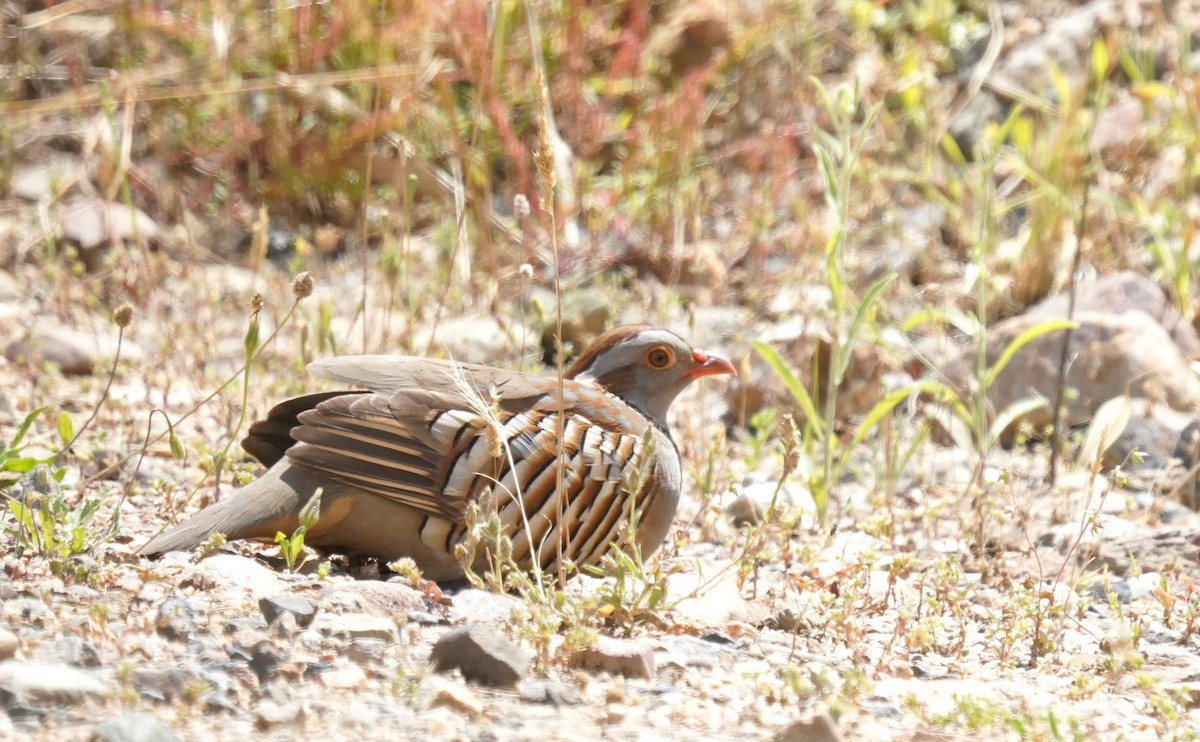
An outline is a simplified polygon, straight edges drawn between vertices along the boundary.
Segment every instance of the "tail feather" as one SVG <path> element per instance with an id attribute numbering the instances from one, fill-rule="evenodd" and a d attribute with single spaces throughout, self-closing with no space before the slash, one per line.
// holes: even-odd
<path id="1" fill-rule="evenodd" d="M 231 539 L 272 539 L 279 530 L 289 534 L 298 524 L 299 511 L 312 495 L 315 488 L 303 485 L 303 477 L 288 476 L 296 471 L 285 464 L 273 468 L 259 479 L 226 498 L 195 515 L 183 523 L 157 536 L 137 550 L 140 555 L 152 556 L 172 551 L 190 551 L 207 542 L 214 533 L 221 533 Z"/>

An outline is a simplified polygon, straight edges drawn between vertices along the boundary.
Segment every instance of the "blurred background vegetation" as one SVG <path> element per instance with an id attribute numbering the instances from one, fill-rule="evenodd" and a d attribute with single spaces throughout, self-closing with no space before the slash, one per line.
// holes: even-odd
<path id="1" fill-rule="evenodd" d="M 454 270 L 453 290 L 429 295 L 408 283 L 406 301 L 472 302 L 503 295 L 524 262 L 547 284 L 556 268 L 566 282 L 592 280 L 600 273 L 651 278 L 693 301 L 767 308 L 777 287 L 796 274 L 823 277 L 826 244 L 835 222 L 813 151 L 825 141 L 851 140 L 858 151 L 846 216 L 850 281 L 896 271 L 938 303 L 976 300 L 953 289 L 971 264 L 986 267 L 988 315 L 1005 317 L 1063 284 L 1062 246 L 1075 239 L 1085 187 L 1094 188 L 1086 237 L 1091 262 L 1103 270 L 1130 265 L 1161 271 L 1187 317 L 1197 122 L 1188 19 L 1145 13 L 1133 24 L 1111 3 L 992 4 L 946 0 L 523 2 L 114 2 L 8 3 L 0 52 L 0 193 L 10 194 L 21 166 L 65 154 L 83 159 L 91 186 L 105 197 L 131 204 L 168 229 L 167 246 L 199 245 L 219 256 L 235 256 L 268 214 L 271 254 L 290 254 L 301 238 L 300 264 L 367 246 L 383 272 L 410 275 L 414 237 L 436 250 L 418 284 L 438 287 Z M 557 176 L 552 220 L 535 161 L 543 131 L 552 145 Z M 1010 61 L 1074 13 L 1074 25 L 1031 60 Z M 29 243 L 8 232 L 5 247 Z M 855 129 L 876 111 L 870 131 Z M 547 97 L 538 96 L 543 68 Z"/>

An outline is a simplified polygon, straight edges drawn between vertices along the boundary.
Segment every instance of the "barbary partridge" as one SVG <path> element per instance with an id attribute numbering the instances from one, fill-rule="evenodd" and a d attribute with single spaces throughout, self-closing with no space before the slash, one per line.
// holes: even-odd
<path id="1" fill-rule="evenodd" d="M 483 366 L 399 356 L 348 356 L 315 362 L 308 367 L 314 374 L 366 389 L 313 393 L 280 403 L 250 429 L 242 447 L 270 469 L 262 477 L 140 548 L 144 556 L 196 548 L 217 531 L 232 539 L 267 539 L 297 529 L 300 510 L 321 489 L 319 520 L 305 535 L 305 543 L 329 551 L 391 559 L 411 557 L 429 580 L 455 580 L 464 576 L 454 548 L 468 536 L 467 507 L 488 489 L 517 566 L 528 571 L 536 561 L 544 570 L 556 570 L 559 564 L 594 565 L 622 535 L 623 525 L 637 508 L 636 542 L 646 557 L 664 540 L 676 509 L 682 483 L 681 459 L 667 429 L 667 410 L 677 395 L 697 377 L 735 373 L 728 360 L 694 349 L 676 334 L 656 326 L 621 326 L 601 335 L 569 368 L 561 380 Z M 488 564 L 483 554 L 474 566 Z"/>

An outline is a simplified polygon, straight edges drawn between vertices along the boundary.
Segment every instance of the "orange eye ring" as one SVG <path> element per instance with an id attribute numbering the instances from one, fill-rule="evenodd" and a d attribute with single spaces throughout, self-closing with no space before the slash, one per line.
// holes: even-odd
<path id="1" fill-rule="evenodd" d="M 674 364 L 675 360 L 674 353 L 670 348 L 661 345 L 654 347 L 647 351 L 645 358 L 646 365 L 655 370 L 663 370 Z"/>

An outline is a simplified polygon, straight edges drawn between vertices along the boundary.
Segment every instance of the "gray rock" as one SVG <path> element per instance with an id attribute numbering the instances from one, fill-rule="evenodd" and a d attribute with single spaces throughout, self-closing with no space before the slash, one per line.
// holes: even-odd
<path id="1" fill-rule="evenodd" d="M 1102 403 L 1126 393 L 1162 399 L 1174 409 L 1190 410 L 1197 402 L 1200 383 L 1166 330 L 1148 314 L 1137 310 L 1118 314 L 1094 312 L 1076 313 L 1077 326 L 1072 334 L 1065 384 L 1079 392 L 1065 399 L 1068 424 L 1087 422 Z M 1002 412 L 1015 402 L 1036 395 L 1048 400 L 1054 399 L 1057 371 L 1065 334 L 1059 330 L 1042 336 L 1021 347 L 987 390 L 987 400 L 992 411 Z M 1012 341 L 1022 333 L 1045 321 L 1044 317 L 1023 315 L 998 323 L 989 329 L 985 350 L 987 367 L 992 367 Z M 948 361 L 944 369 L 945 379 L 963 395 L 976 394 L 976 350 L 965 347 Z M 1044 406 L 1026 416 L 1025 421 L 1037 428 L 1050 424 L 1051 411 Z"/>
<path id="2" fill-rule="evenodd" d="M 496 624 L 508 622 L 516 615 L 525 615 L 527 609 L 520 600 L 511 595 L 495 593 L 477 589 L 465 589 L 454 594 L 450 600 L 450 608 L 449 613 L 452 618 L 462 618 L 472 622 L 483 622 Z"/>
<path id="3" fill-rule="evenodd" d="M 892 699 L 886 696 L 872 695 L 863 699 L 858 703 L 862 708 L 876 718 L 893 722 L 904 719 L 906 711 Z"/>
<path id="4" fill-rule="evenodd" d="M 733 647 L 737 647 L 737 640 L 722 631 L 712 629 L 701 634 L 699 638 L 703 641 L 719 645 Z"/>
<path id="5" fill-rule="evenodd" d="M 300 628 L 295 615 L 289 612 L 283 612 L 277 616 L 268 629 L 268 633 L 271 637 L 290 640 L 299 633 Z"/>
<path id="6" fill-rule="evenodd" d="M 92 731 L 91 742 L 177 742 L 180 738 L 171 728 L 152 715 L 144 713 L 126 712 L 110 718 L 94 727 Z"/>
<path id="7" fill-rule="evenodd" d="M 195 635 L 196 629 L 193 610 L 187 600 L 173 596 L 165 599 L 158 607 L 155 620 L 156 631 L 162 636 L 168 639 L 180 641 L 188 641 Z"/>
<path id="8" fill-rule="evenodd" d="M 50 200 L 62 196 L 62 189 L 86 178 L 86 166 L 76 157 L 51 156 L 14 168 L 10 183 L 10 191 L 13 196 L 31 201 Z"/>
<path id="9" fill-rule="evenodd" d="M 346 650 L 345 656 L 350 660 L 359 664 L 380 664 L 383 660 L 388 646 L 387 642 L 376 639 L 365 638 L 352 641 Z"/>
<path id="10" fill-rule="evenodd" d="M 1193 710 L 1200 708 L 1200 685 L 1194 682 L 1183 682 L 1181 683 L 1167 683 L 1158 686 L 1162 692 L 1169 694 L 1171 698 L 1176 698 L 1180 699 L 1186 709 Z"/>
<path id="11" fill-rule="evenodd" d="M 340 614 L 320 613 L 312 626 L 326 636 L 345 640 L 366 639 L 375 639 L 391 643 L 397 640 L 397 627 L 394 621 L 388 618 L 362 613 L 352 613 Z"/>
<path id="12" fill-rule="evenodd" d="M 557 707 L 567 705 L 579 705 L 582 701 L 582 696 L 578 687 L 571 683 L 545 679 L 532 679 L 521 683 L 519 694 L 522 701 L 550 705 Z"/>
<path id="13" fill-rule="evenodd" d="M 1119 271 L 1082 284 L 1076 289 L 1075 312 L 1103 312 L 1117 314 L 1139 310 L 1149 315 L 1166 330 L 1183 354 L 1190 357 L 1200 355 L 1200 337 L 1195 328 L 1182 317 L 1163 289 L 1151 279 L 1131 271 Z M 1070 298 L 1068 294 L 1062 293 L 1045 299 L 1029 308 L 1025 315 L 1049 319 L 1067 316 Z"/>
<path id="14" fill-rule="evenodd" d="M 269 700 L 264 700 L 256 704 L 252 711 L 256 727 L 260 730 L 266 730 L 281 725 L 292 723 L 303 717 L 303 710 L 299 702 L 294 702 L 282 704 Z"/>
<path id="15" fill-rule="evenodd" d="M 132 683 L 143 698 L 159 702 L 169 701 L 183 696 L 185 687 L 203 682 L 203 678 L 196 669 L 180 667 L 163 668 L 159 667 L 137 667 L 132 674 Z"/>
<path id="16" fill-rule="evenodd" d="M 661 638 L 661 642 L 670 654 L 674 656 L 673 661 L 683 667 L 711 668 L 719 665 L 723 659 L 735 654 L 737 650 L 729 646 L 716 644 L 702 640 L 694 636 L 682 635 L 676 636 L 666 635 Z"/>
<path id="17" fill-rule="evenodd" d="M 840 742 L 844 739 L 836 723 L 827 712 L 820 712 L 807 719 L 794 722 L 778 734 L 775 738 L 776 742 Z"/>
<path id="18" fill-rule="evenodd" d="M 12 301 L 20 298 L 21 294 L 21 289 L 16 280 L 9 272 L 0 269 L 0 301 Z"/>
<path id="19" fill-rule="evenodd" d="M 984 87 L 956 117 L 951 123 L 949 131 L 967 157 L 971 157 L 978 138 L 990 122 L 999 122 L 1008 115 L 1008 102 L 1027 90 L 1038 96 L 1052 84 L 1051 69 L 1060 70 L 1073 88 L 1087 71 L 1086 63 L 1093 39 L 1103 35 L 1103 26 L 1121 22 L 1117 17 L 1119 8 L 1115 0 L 1093 0 L 1071 9 L 1049 23 L 1042 33 L 1015 46 L 1004 53 L 996 70 L 988 77 Z M 964 83 L 976 72 L 975 65 L 964 65 L 959 70 Z M 986 42 L 981 39 L 975 45 L 986 48 Z"/>
<path id="20" fill-rule="evenodd" d="M 653 648 L 643 641 L 600 636 L 592 646 L 578 654 L 575 663 L 584 668 L 608 672 L 615 675 L 652 680 L 655 674 L 655 666 Z"/>
<path id="21" fill-rule="evenodd" d="M 222 629 L 225 634 L 236 636 L 247 632 L 254 633 L 256 632 L 261 634 L 268 627 L 264 619 L 259 615 L 248 614 L 243 616 L 235 616 L 224 623 Z M 243 646 L 247 645 L 243 642 Z"/>
<path id="22" fill-rule="evenodd" d="M 0 697 L 23 706 L 48 705 L 72 705 L 90 698 L 102 698 L 108 694 L 107 686 L 95 672 L 63 665 L 7 660 L 0 663 Z"/>
<path id="23" fill-rule="evenodd" d="M 399 581 L 390 580 L 385 582 L 369 580 L 360 580 L 349 584 L 339 584 L 329 589 L 321 595 L 321 604 L 326 607 L 365 613 L 390 618 L 402 613 L 427 610 L 427 603 L 422 593 L 409 585 Z"/>
<path id="24" fill-rule="evenodd" d="M 305 628 L 312 624 L 317 612 L 316 606 L 310 601 L 302 597 L 286 594 L 280 594 L 259 599 L 259 606 L 264 618 L 269 625 L 274 623 L 282 614 L 288 614 L 294 617 L 297 626 Z"/>
<path id="25" fill-rule="evenodd" d="M 1160 624 L 1152 624 L 1141 631 L 1139 635 L 1140 641 L 1150 644 L 1179 644 L 1183 638 L 1183 632 L 1165 627 Z"/>
<path id="26" fill-rule="evenodd" d="M 564 344 L 578 353 L 593 339 L 614 323 L 616 306 L 613 301 L 611 291 L 601 287 L 580 287 L 563 294 L 562 309 L 562 336 Z M 555 325 L 553 321 L 556 312 L 554 292 L 536 286 L 531 292 L 531 303 L 537 307 L 534 319 L 540 318 L 549 321 L 539 339 L 541 350 L 553 358 Z"/>
<path id="27" fill-rule="evenodd" d="M 527 671 L 532 660 L 531 653 L 518 647 L 506 637 L 491 627 L 480 623 L 472 623 L 449 631 L 436 642 L 429 658 L 435 671 L 446 673 L 457 668 L 466 680 L 494 687 L 514 687 Z"/>
<path id="28" fill-rule="evenodd" d="M 743 493 L 725 508 L 725 514 L 736 528 L 746 525 L 758 525 L 761 521 L 765 511 L 760 511 L 753 499 Z"/>
<path id="29" fill-rule="evenodd" d="M 4 356 L 15 363 L 51 364 L 66 374 L 90 374 L 99 366 L 117 356 L 116 333 L 84 333 L 58 324 L 52 318 L 40 316 L 34 318 L 32 326 L 28 330 L 9 337 L 4 343 Z M 138 362 L 145 357 L 144 351 L 126 339 L 120 346 L 121 359 Z"/>
<path id="30" fill-rule="evenodd" d="M 425 681 L 431 692 L 428 708 L 444 707 L 473 718 L 478 718 L 482 716 L 484 709 L 483 702 L 469 687 L 432 676 Z"/>
<path id="31" fill-rule="evenodd" d="M 777 513 L 790 512 L 795 505 L 800 505 L 807 514 L 815 515 L 816 509 L 812 496 L 806 489 L 789 481 L 781 488 L 774 482 L 753 482 L 743 486 L 740 494 L 726 509 L 726 516 L 730 518 L 734 526 L 759 525 L 773 502 Z"/>
<path id="32" fill-rule="evenodd" d="M 1138 568 L 1144 572 L 1159 571 L 1167 568 L 1173 563 L 1194 563 L 1197 551 L 1200 547 L 1200 527 L 1166 527 L 1154 529 L 1139 529 L 1129 535 L 1102 540 L 1097 547 L 1097 559 L 1093 564 L 1097 569 L 1106 567 L 1115 575 L 1125 576 L 1133 566 L 1135 554 Z"/>
<path id="33" fill-rule="evenodd" d="M 322 670 L 319 677 L 323 686 L 329 689 L 344 689 L 353 690 L 361 688 L 367 680 L 366 674 L 360 666 L 343 660 L 340 658 Z"/>
<path id="34" fill-rule="evenodd" d="M 256 560 L 235 554 L 219 553 L 200 561 L 193 579 L 196 583 L 210 589 L 218 589 L 228 592 L 227 600 L 233 601 L 243 598 L 254 602 L 263 597 L 287 591 L 287 586 L 278 574 Z"/>
<path id="35" fill-rule="evenodd" d="M 50 615 L 46 603 L 32 598 L 22 597 L 7 600 L 3 605 L 4 614 L 35 627 L 40 628 L 44 626 L 46 618 Z M 20 499 L 24 493 L 18 495 L 14 491 L 13 496 Z M 20 484 L 24 485 L 27 475 L 25 476 Z M 14 490 L 18 487 L 14 486 Z"/>
<path id="36" fill-rule="evenodd" d="M 310 629 L 301 632 L 297 635 L 296 640 L 300 646 L 309 651 L 315 652 L 321 650 L 326 643 L 325 637 L 317 630 Z"/>
<path id="37" fill-rule="evenodd" d="M 249 666 L 261 683 L 267 682 L 285 660 L 288 655 L 269 642 L 262 642 L 250 651 Z"/>
<path id="38" fill-rule="evenodd" d="M 235 694 L 226 675 L 214 667 L 201 669 L 193 666 L 177 666 L 173 667 L 138 667 L 132 673 L 132 683 L 141 697 L 158 702 L 186 699 L 190 702 L 199 701 L 203 707 L 212 710 L 234 710 L 234 705 L 228 699 Z"/>
<path id="39" fill-rule="evenodd" d="M 967 158 L 972 158 L 981 134 L 986 131 L 989 123 L 1002 120 L 1006 114 L 1006 109 L 994 95 L 986 91 L 982 91 L 969 101 L 966 107 L 959 111 L 950 124 L 948 131 L 960 149 Z"/>
<path id="40" fill-rule="evenodd" d="M 115 241 L 130 242 L 148 242 L 158 239 L 158 228 L 155 222 L 143 212 L 126 204 L 105 202 L 98 199 L 78 198 L 64 204 L 61 213 L 61 224 L 64 237 L 80 246 L 83 250 L 88 251 L 107 246 Z"/>
<path id="41" fill-rule="evenodd" d="M 1049 527 L 1039 535 L 1036 542 L 1038 546 L 1056 548 L 1062 555 L 1077 550 L 1085 554 L 1092 552 L 1105 542 L 1109 541 L 1147 536 L 1153 532 L 1153 528 L 1110 514 L 1098 515 L 1094 521 L 1090 517 L 1085 524 L 1075 519 Z"/>
<path id="42" fill-rule="evenodd" d="M 65 635 L 49 641 L 34 648 L 30 654 L 30 660 L 56 665 L 66 665 L 84 668 L 92 668 L 99 667 L 101 663 L 98 651 L 95 646 L 79 637 L 71 635 Z"/>
<path id="43" fill-rule="evenodd" d="M 1169 644 L 1151 644 L 1139 643 L 1138 650 L 1144 662 L 1142 669 L 1163 682 L 1178 682 L 1189 681 L 1200 676 L 1200 658 L 1190 648 Z"/>
<path id="44" fill-rule="evenodd" d="M 1119 158 L 1142 146 L 1146 132 L 1146 122 L 1142 103 L 1130 93 L 1122 92 L 1116 94 L 1096 119 L 1089 145 L 1092 150 L 1104 154 L 1113 153 Z"/>
<path id="45" fill-rule="evenodd" d="M 1024 42 L 1007 51 L 1003 62 L 991 80 L 1000 88 L 1027 90 L 1038 93 L 1051 84 L 1050 69 L 1060 69 L 1071 84 L 1086 72 L 1085 61 L 1093 40 L 1102 33 L 1102 24 L 1115 14 L 1117 9 L 1115 0 L 1093 0 L 1065 13 L 1048 24 L 1043 33 Z"/>
<path id="46" fill-rule="evenodd" d="M 1195 438 L 1200 422 L 1196 417 L 1170 409 L 1164 405 L 1142 398 L 1131 399 L 1131 414 L 1125 427 L 1104 453 L 1103 462 L 1105 466 L 1110 467 L 1121 465 L 1131 469 L 1148 468 L 1159 469 L 1168 465 L 1174 458 L 1184 468 L 1191 468 L 1195 458 Z M 1133 460 L 1132 453 L 1136 450 L 1142 460 L 1140 464 Z"/>
<path id="47" fill-rule="evenodd" d="M 6 660 L 11 658 L 15 655 L 19 648 L 19 641 L 17 636 L 11 631 L 4 628 L 0 628 L 0 660 Z"/>
<path id="48" fill-rule="evenodd" d="M 1186 149 L 1180 145 L 1174 144 L 1162 148 L 1152 164 L 1148 167 L 1144 185 L 1141 189 L 1141 196 L 1145 203 L 1154 203 L 1178 183 L 1183 176 L 1185 168 L 1189 166 L 1191 158 Z"/>

